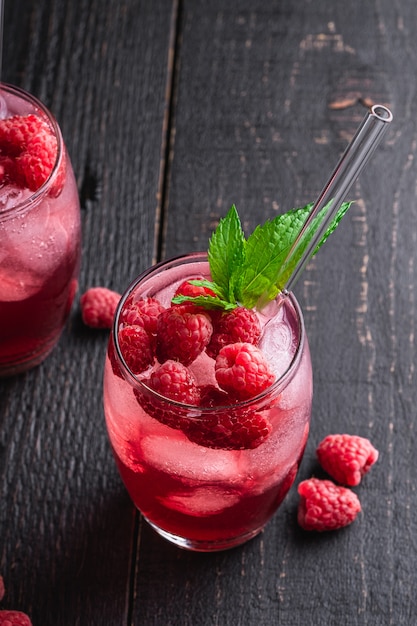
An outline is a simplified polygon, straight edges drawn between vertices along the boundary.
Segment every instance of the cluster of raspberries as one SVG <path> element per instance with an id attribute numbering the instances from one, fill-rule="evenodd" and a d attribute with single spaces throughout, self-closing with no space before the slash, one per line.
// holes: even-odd
<path id="1" fill-rule="evenodd" d="M 156 299 L 149 297 L 137 300 L 128 298 L 119 317 L 118 340 L 121 353 L 127 366 L 135 376 L 151 371 L 150 375 L 142 380 L 147 386 L 161 395 L 182 405 L 206 407 L 227 406 L 231 409 L 226 412 L 213 412 L 204 420 L 190 420 L 178 410 L 170 410 L 164 402 L 145 392 L 135 391 L 136 399 L 150 415 L 171 427 L 183 430 L 192 441 L 210 447 L 229 449 L 243 449 L 258 447 L 270 433 L 271 425 L 265 415 L 252 409 L 232 407 L 240 402 L 248 400 L 264 392 L 274 382 L 275 377 L 261 351 L 257 346 L 261 333 L 259 320 L 253 311 L 240 306 L 230 311 L 208 310 L 189 302 L 174 304 L 166 308 Z M 80 298 L 83 321 L 90 326 L 103 328 L 111 326 L 115 308 L 121 296 L 107 289 L 98 287 L 89 290 Z M 204 351 L 213 361 L 217 385 L 199 386 L 189 367 Z M 207 295 L 209 290 L 186 281 L 179 286 L 174 295 L 190 296 Z M 109 353 L 115 375 L 121 374 L 110 346 Z"/>
<path id="2" fill-rule="evenodd" d="M 55 136 L 45 120 L 33 114 L 23 116 L 17 115 L 0 120 L 0 184 L 9 183 L 21 188 L 26 188 L 35 192 L 49 177 L 57 158 L 57 141 Z M 59 195 L 65 180 L 65 155 L 62 156 L 62 164 L 50 192 L 54 196 Z"/>
<path id="3" fill-rule="evenodd" d="M 317 447 L 316 452 L 319 462 L 327 474 L 335 481 L 315 478 L 311 478 L 300 483 L 298 487 L 300 498 L 298 509 L 298 523 L 306 530 L 326 531 L 341 528 L 353 522 L 361 510 L 361 506 L 358 496 L 348 488 L 359 485 L 363 476 L 367 473 L 378 458 L 378 452 L 368 439 L 354 435 L 344 434 L 332 434 L 324 438 Z"/>
<path id="4" fill-rule="evenodd" d="M 32 623 L 28 615 L 20 611 L 12 610 L 0 610 L 0 626 L 32 626 Z M 5 590 L 4 583 L 2 576 L 0 576 L 0 601 L 2 600 L 5 594 Z"/>

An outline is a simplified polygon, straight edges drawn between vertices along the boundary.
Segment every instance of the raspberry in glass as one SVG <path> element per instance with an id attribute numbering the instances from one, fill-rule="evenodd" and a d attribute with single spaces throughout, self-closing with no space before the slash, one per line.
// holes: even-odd
<path id="1" fill-rule="evenodd" d="M 130 371 L 135 375 L 140 374 L 149 368 L 154 362 L 154 352 L 152 343 L 152 339 L 142 326 L 126 326 L 118 331 L 118 341 L 122 355 Z"/>
<path id="2" fill-rule="evenodd" d="M 142 298 L 135 301 L 132 298 L 128 299 L 120 315 L 120 324 L 142 326 L 149 334 L 156 334 L 157 330 L 157 322 L 159 315 L 166 309 L 157 299 L 150 297 L 146 298 Z"/>
<path id="3" fill-rule="evenodd" d="M 240 410 L 231 408 L 229 412 L 221 411 L 206 415 L 202 418 L 188 421 L 185 432 L 190 440 L 200 445 L 214 449 L 237 450 L 254 449 L 261 445 L 268 437 L 272 429 L 271 425 L 267 417 L 261 413 L 251 410 Z"/>
<path id="4" fill-rule="evenodd" d="M 157 327 L 157 357 L 160 362 L 168 360 L 175 360 L 189 366 L 203 351 L 208 344 L 210 340 L 212 332 L 212 324 L 210 318 L 207 314 L 199 312 L 192 312 L 187 305 L 180 305 L 171 307 L 160 314 L 158 318 Z"/>
<path id="5" fill-rule="evenodd" d="M 207 352 L 212 358 L 216 358 L 221 348 L 228 344 L 245 342 L 257 345 L 261 334 L 261 329 L 258 317 L 253 310 L 242 307 L 237 307 L 231 311 L 227 311 L 220 315 L 216 315 L 213 319 L 213 333 L 209 344 L 207 347 Z"/>
<path id="6" fill-rule="evenodd" d="M 31 114 L 26 116 L 15 115 L 0 121 L 0 162 L 3 167 L 3 182 L 13 183 L 20 187 L 36 191 L 48 178 L 54 165 L 57 154 L 57 141 L 46 122 L 36 115 Z"/>
<path id="7" fill-rule="evenodd" d="M 191 280 L 201 280 L 202 277 L 196 277 L 193 279 L 187 280 L 181 283 L 181 285 L 177 288 L 175 292 L 174 297 L 179 296 L 187 296 L 192 298 L 200 296 L 211 296 L 216 297 L 216 294 L 212 290 L 205 286 L 197 285 L 192 284 Z"/>
<path id="8" fill-rule="evenodd" d="M 195 379 L 186 366 L 179 362 L 171 360 L 168 360 L 154 370 L 148 379 L 143 381 L 147 386 L 160 395 L 173 401 L 187 405 L 198 406 L 200 402 L 200 392 Z M 172 428 L 180 429 L 184 428 L 185 422 L 183 418 L 183 414 L 174 408 L 170 409 L 169 404 L 165 401 L 145 392 L 134 388 L 134 393 L 137 400 L 149 415 Z"/>
<path id="9" fill-rule="evenodd" d="M 219 386 L 233 397 L 240 400 L 245 400 L 258 395 L 271 386 L 275 379 L 275 377 L 261 351 L 251 343 L 236 343 L 227 345 L 221 349 L 216 359 L 215 366 L 215 375 Z"/>

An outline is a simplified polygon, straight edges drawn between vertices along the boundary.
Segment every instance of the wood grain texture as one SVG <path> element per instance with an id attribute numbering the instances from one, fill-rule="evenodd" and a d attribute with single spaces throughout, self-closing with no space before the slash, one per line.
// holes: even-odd
<path id="1" fill-rule="evenodd" d="M 130 572 L 137 518 L 117 474 L 104 428 L 101 382 L 108 333 L 93 333 L 82 327 L 77 304 L 57 349 L 43 365 L 24 376 L 0 382 L 1 483 L 0 540 L 0 570 L 6 585 L 5 607 L 26 610 L 36 624 L 119 624 L 127 622 L 129 611 Z M 60 123 L 75 169 L 82 202 L 83 250 L 80 292 L 93 285 L 104 285 L 120 291 L 153 260 L 164 150 L 163 139 L 166 117 L 172 11 L 171 2 L 118 2 L 110 0 L 71 2 L 31 2 L 14 0 L 6 6 L 4 79 L 31 91 L 48 105 Z"/>
<path id="2" fill-rule="evenodd" d="M 59 121 L 74 164 L 82 202 L 83 252 L 80 291 L 98 283 L 122 291 L 136 274 L 158 258 L 204 249 L 215 225 L 234 201 L 248 234 L 259 221 L 314 199 L 372 101 L 390 105 L 395 116 L 391 131 L 351 193 L 355 203 L 346 219 L 306 270 L 295 290 L 304 310 L 315 372 L 315 390 L 311 436 L 298 480 L 320 473 L 314 454 L 316 444 L 329 432 L 350 432 L 369 437 L 380 452 L 380 461 L 357 489 L 364 510 L 357 522 L 343 531 L 319 536 L 302 532 L 296 524 L 297 493 L 294 487 L 280 510 L 260 536 L 239 549 L 211 555 L 185 553 L 162 541 L 135 513 L 117 475 L 107 441 L 101 406 L 101 377 L 107 334 L 82 328 L 77 305 L 57 349 L 42 366 L 25 375 L 0 382 L 0 569 L 8 592 L 1 606 L 29 611 L 35 625 L 50 626 L 261 626 L 338 625 L 348 626 L 413 625 L 417 620 L 416 589 L 417 481 L 415 410 L 417 213 L 416 114 L 415 82 L 417 13 L 414 0 L 353 0 L 348 3 L 305 0 L 258 1 L 146 0 L 14 0 L 6 3 L 4 79 L 34 93 L 52 109 Z"/>
<path id="3" fill-rule="evenodd" d="M 357 491 L 364 511 L 358 524 L 333 536 L 307 537 L 294 526 L 297 497 L 294 489 L 280 511 L 261 537 L 228 555 L 211 556 L 209 571 L 204 557 L 179 554 L 166 546 L 164 559 L 154 560 L 155 543 L 141 545 L 135 623 L 142 624 L 363 624 L 411 624 L 417 613 L 411 592 L 416 579 L 409 562 L 415 558 L 413 503 L 416 465 L 412 457 L 415 440 L 413 423 L 414 333 L 415 178 L 415 135 L 409 115 L 414 110 L 413 89 L 404 78 L 417 58 L 409 37 L 417 16 L 408 8 L 383 2 L 364 3 L 266 3 L 240 2 L 234 5 L 184 1 L 182 14 L 169 194 L 166 210 L 165 256 L 206 248 L 209 232 L 232 203 L 236 203 L 248 233 L 260 221 L 286 209 L 313 200 L 362 119 L 370 102 L 388 104 L 396 114 L 394 128 L 351 193 L 356 202 L 345 222 L 308 267 L 295 292 L 303 304 L 315 369 L 315 396 L 311 437 L 300 478 L 319 472 L 314 457 L 314 446 L 329 432 L 353 432 L 369 437 L 381 451 L 381 462 Z M 152 618 L 155 605 L 161 612 Z M 406 203 L 407 216 L 399 210 Z"/>

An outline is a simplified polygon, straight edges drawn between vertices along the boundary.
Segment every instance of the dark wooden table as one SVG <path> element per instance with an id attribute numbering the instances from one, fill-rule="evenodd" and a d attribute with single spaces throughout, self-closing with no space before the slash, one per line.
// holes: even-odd
<path id="1" fill-rule="evenodd" d="M 416 433 L 417 202 L 416 123 L 417 12 L 414 0 L 282 1 L 243 0 L 6 0 L 3 79 L 35 94 L 54 112 L 63 130 L 76 173 L 82 205 L 83 247 L 80 293 L 96 284 L 122 291 L 138 273 L 157 260 L 188 251 L 206 249 L 209 234 L 233 202 L 237 205 L 247 233 L 267 217 L 314 200 L 372 101 L 389 105 L 395 118 L 387 136 L 350 195 L 356 201 L 347 218 L 304 273 L 295 291 L 304 308 L 316 378 L 311 435 L 297 482 L 317 471 L 314 447 L 329 432 L 348 432 L 369 437 L 380 452 L 379 462 L 357 489 L 364 511 L 352 526 L 337 532 L 319 535 L 302 532 L 296 524 L 296 485 L 263 534 L 240 548 L 216 554 L 194 554 L 177 549 L 154 534 L 133 508 L 116 471 L 105 431 L 101 395 L 107 333 L 82 326 L 78 299 L 58 347 L 43 365 L 24 375 L 0 381 L 0 570 L 8 590 L 1 606 L 29 612 L 35 626 L 179 626 L 412 625 L 416 623 L 417 488 Z"/>

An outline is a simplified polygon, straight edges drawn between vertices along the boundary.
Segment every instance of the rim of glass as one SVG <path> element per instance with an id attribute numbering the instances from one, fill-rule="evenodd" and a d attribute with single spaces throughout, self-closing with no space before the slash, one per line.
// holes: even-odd
<path id="1" fill-rule="evenodd" d="M 33 106 L 35 115 L 37 108 L 45 118 L 55 134 L 57 141 L 57 153 L 55 161 L 49 176 L 41 186 L 29 196 L 25 199 L 18 202 L 13 206 L 0 212 L 0 220 L 6 219 L 10 215 L 23 210 L 36 203 L 38 199 L 46 194 L 50 187 L 61 165 L 63 158 L 63 140 L 60 128 L 54 116 L 44 104 L 39 99 L 23 89 L 13 85 L 6 83 L 0 81 L 0 97 L 3 91 L 21 98 Z"/>
<path id="2" fill-rule="evenodd" d="M 209 407 L 190 405 L 176 401 L 160 394 L 147 385 L 130 370 L 123 357 L 118 340 L 118 335 L 117 331 L 121 312 L 126 301 L 139 284 L 151 275 L 156 274 L 162 269 L 167 269 L 180 263 L 207 262 L 207 252 L 196 252 L 183 255 L 179 255 L 157 263 L 141 273 L 131 283 L 123 294 L 118 304 L 114 318 L 110 340 L 113 340 L 117 360 L 121 366 L 124 378 L 133 386 L 145 389 L 147 393 L 162 402 L 170 404 L 197 416 L 203 413 L 213 413 L 224 410 L 232 410 L 247 407 L 283 390 L 291 378 L 299 363 L 304 349 L 306 333 L 302 311 L 300 306 L 293 293 L 289 292 L 285 297 L 289 298 L 296 314 L 298 325 L 298 343 L 294 354 L 284 373 L 269 387 L 260 394 L 243 401 L 238 402 L 232 405 L 221 405 Z"/>

